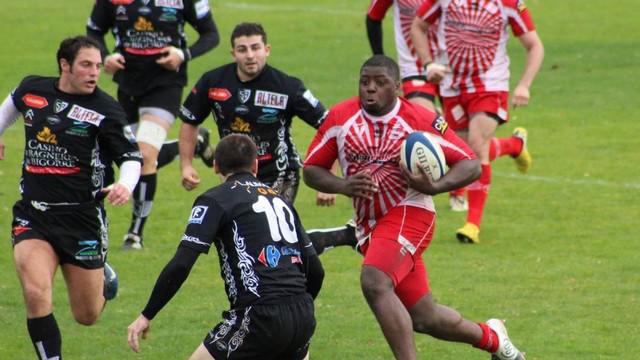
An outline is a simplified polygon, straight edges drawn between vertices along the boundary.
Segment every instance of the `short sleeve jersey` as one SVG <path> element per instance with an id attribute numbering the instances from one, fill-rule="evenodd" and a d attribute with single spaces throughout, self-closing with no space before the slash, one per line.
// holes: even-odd
<path id="1" fill-rule="evenodd" d="M 199 125 L 212 113 L 217 126 L 220 138 L 237 132 L 251 136 L 258 148 L 259 171 L 258 178 L 264 181 L 286 171 L 300 168 L 301 161 L 291 135 L 292 118 L 297 116 L 314 128 L 318 128 L 323 120 L 326 112 L 324 107 L 304 85 L 301 81 L 267 65 L 257 77 L 247 82 L 240 81 L 236 73 L 236 63 L 231 63 L 218 68 L 204 74 L 191 91 L 181 108 L 179 115 L 183 121 L 193 125 Z"/>
<path id="2" fill-rule="evenodd" d="M 12 94 L 12 101 L 24 118 L 25 144 L 21 184 L 22 199 L 55 203 L 84 203 L 94 201 L 103 185 L 104 165 L 100 159 L 105 153 L 118 164 L 130 160 L 143 162 L 132 134 L 125 125 L 125 115 L 119 104 L 115 100 L 98 88 L 91 95 L 74 95 L 61 92 L 56 86 L 57 78 L 49 77 L 30 76 L 25 78 Z"/>
<path id="3" fill-rule="evenodd" d="M 416 11 L 424 0 L 372 0 L 367 13 L 370 18 L 377 21 L 382 21 L 389 9 L 393 4 L 394 8 L 393 16 L 394 24 L 395 41 L 397 53 L 398 64 L 400 68 L 401 76 L 404 79 L 419 76 L 425 76 L 423 69 L 423 65 L 416 55 L 410 31 L 412 22 L 416 15 Z M 432 54 L 437 51 L 436 34 L 437 24 L 430 26 L 427 35 Z"/>
<path id="4" fill-rule="evenodd" d="M 258 304 L 277 304 L 285 298 L 306 293 L 306 279 L 302 269 L 302 254 L 310 255 L 316 253 L 305 235 L 297 214 L 294 209 L 278 196 L 275 191 L 248 173 L 239 173 L 231 176 L 222 184 L 209 190 L 197 198 L 193 206 L 181 244 L 202 253 L 208 253 L 212 244 L 217 248 L 222 278 L 225 282 L 225 288 L 231 307 L 235 308 Z"/>
<path id="5" fill-rule="evenodd" d="M 182 64 L 178 72 L 167 70 L 155 62 L 161 55 L 161 49 L 167 46 L 173 46 L 184 50 L 188 47 L 184 29 L 185 22 L 197 27 L 199 22 L 212 18 L 208 0 L 96 0 L 87 25 L 91 29 L 105 34 L 110 28 L 115 38 L 115 50 L 125 57 L 126 65 L 124 70 L 116 72 L 114 79 L 119 85 L 121 91 L 131 95 L 140 95 L 153 88 L 164 86 L 185 86 L 187 82 L 186 73 L 187 61 Z"/>
<path id="6" fill-rule="evenodd" d="M 357 234 L 359 239 L 371 232 L 379 219 L 393 207 L 399 205 L 409 205 L 435 211 L 431 196 L 420 193 L 408 187 L 399 167 L 401 145 L 407 135 L 415 131 L 423 131 L 436 134 L 449 166 L 466 159 L 475 159 L 473 152 L 448 126 L 444 119 L 433 112 L 399 97 L 391 113 L 379 117 L 368 114 L 362 109 L 358 98 L 352 98 L 333 107 L 311 143 L 304 166 L 313 165 L 329 169 L 335 159 L 339 159 L 342 168 L 347 176 L 366 171 L 371 174 L 379 189 L 378 193 L 372 200 L 353 198 L 353 204 L 356 212 Z"/>
<path id="7" fill-rule="evenodd" d="M 521 36 L 536 29 L 523 0 L 490 0 L 479 2 L 472 0 L 426 0 L 418 10 L 417 16 L 430 23 L 438 21 L 437 32 L 437 39 L 440 48 L 435 58 L 439 63 L 448 64 L 453 71 L 441 81 L 440 90 L 441 96 L 456 96 L 460 94 L 493 91 L 509 91 L 509 58 L 507 53 L 508 27 L 512 29 L 515 36 Z"/>

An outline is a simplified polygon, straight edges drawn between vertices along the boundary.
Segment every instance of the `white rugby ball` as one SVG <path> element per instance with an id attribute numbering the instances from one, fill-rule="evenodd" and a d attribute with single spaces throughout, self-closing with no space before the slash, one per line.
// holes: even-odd
<path id="1" fill-rule="evenodd" d="M 434 181 L 440 179 L 448 170 L 443 150 L 436 140 L 436 136 L 427 132 L 421 132 L 420 131 L 409 134 L 402 144 L 401 151 L 401 162 L 414 174 L 420 174 L 419 166 L 424 168 Z"/>

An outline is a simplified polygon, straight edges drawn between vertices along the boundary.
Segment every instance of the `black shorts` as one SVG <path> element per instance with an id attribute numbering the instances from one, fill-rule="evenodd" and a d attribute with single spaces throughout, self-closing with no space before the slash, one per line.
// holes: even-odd
<path id="1" fill-rule="evenodd" d="M 259 305 L 223 312 L 223 321 L 210 330 L 203 343 L 211 355 L 217 360 L 227 359 L 294 360 L 301 360 L 306 356 L 316 324 L 314 313 L 313 300 L 307 293 L 298 297 L 292 302 L 280 305 Z"/>
<path id="2" fill-rule="evenodd" d="M 125 111 L 128 123 L 133 124 L 139 122 L 139 108 L 144 107 L 153 107 L 165 110 L 172 114 L 176 117 L 181 103 L 182 91 L 182 87 L 178 86 L 172 86 L 153 89 L 142 95 L 133 96 L 118 90 L 118 100 Z"/>
<path id="3" fill-rule="evenodd" d="M 60 264 L 68 263 L 76 265 L 86 269 L 95 269 L 103 267 L 108 245 L 108 225 L 104 208 L 99 204 L 95 203 L 79 205 L 50 206 L 45 210 L 46 205 L 40 204 L 35 207 L 28 201 L 20 200 L 13 206 L 13 218 L 11 235 L 13 246 L 26 239 L 38 239 L 46 241 L 53 247 L 60 260 Z"/>
<path id="4" fill-rule="evenodd" d="M 299 169 L 290 169 L 283 172 L 277 173 L 270 176 L 261 176 L 260 180 L 271 187 L 286 201 L 293 205 L 299 188 L 300 178 Z"/>

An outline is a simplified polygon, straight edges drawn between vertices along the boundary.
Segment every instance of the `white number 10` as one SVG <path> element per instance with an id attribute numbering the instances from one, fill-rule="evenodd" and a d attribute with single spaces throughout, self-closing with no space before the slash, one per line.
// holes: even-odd
<path id="1" fill-rule="evenodd" d="M 282 240 L 283 237 L 286 242 L 293 244 L 298 242 L 293 214 L 285 202 L 281 199 L 276 197 L 272 198 L 273 205 L 265 196 L 259 195 L 258 197 L 258 201 L 253 204 L 252 208 L 257 213 L 265 213 L 267 218 L 272 239 L 277 242 Z"/>

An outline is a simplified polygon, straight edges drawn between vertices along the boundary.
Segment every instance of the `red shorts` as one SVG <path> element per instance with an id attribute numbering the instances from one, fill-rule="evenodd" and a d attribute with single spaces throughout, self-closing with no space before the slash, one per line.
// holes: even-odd
<path id="1" fill-rule="evenodd" d="M 502 124 L 508 121 L 508 92 L 483 92 L 479 93 L 462 94 L 454 97 L 443 97 L 444 116 L 446 121 L 453 130 L 467 129 L 469 125 L 469 115 L 480 112 L 488 113 Z"/>
<path id="2" fill-rule="evenodd" d="M 408 98 L 419 96 L 427 98 L 434 102 L 436 97 L 439 95 L 439 89 L 438 85 L 427 81 L 421 77 L 410 77 L 402 79 L 402 90 L 405 98 L 410 99 Z"/>
<path id="3" fill-rule="evenodd" d="M 435 214 L 427 210 L 411 206 L 395 206 L 384 217 L 379 220 L 368 241 L 361 248 L 364 258 L 363 265 L 372 266 L 387 274 L 392 280 L 395 288 L 395 292 L 406 307 L 410 308 L 422 297 L 430 292 L 426 268 L 421 255 L 428 247 L 432 238 L 435 226 Z"/>

